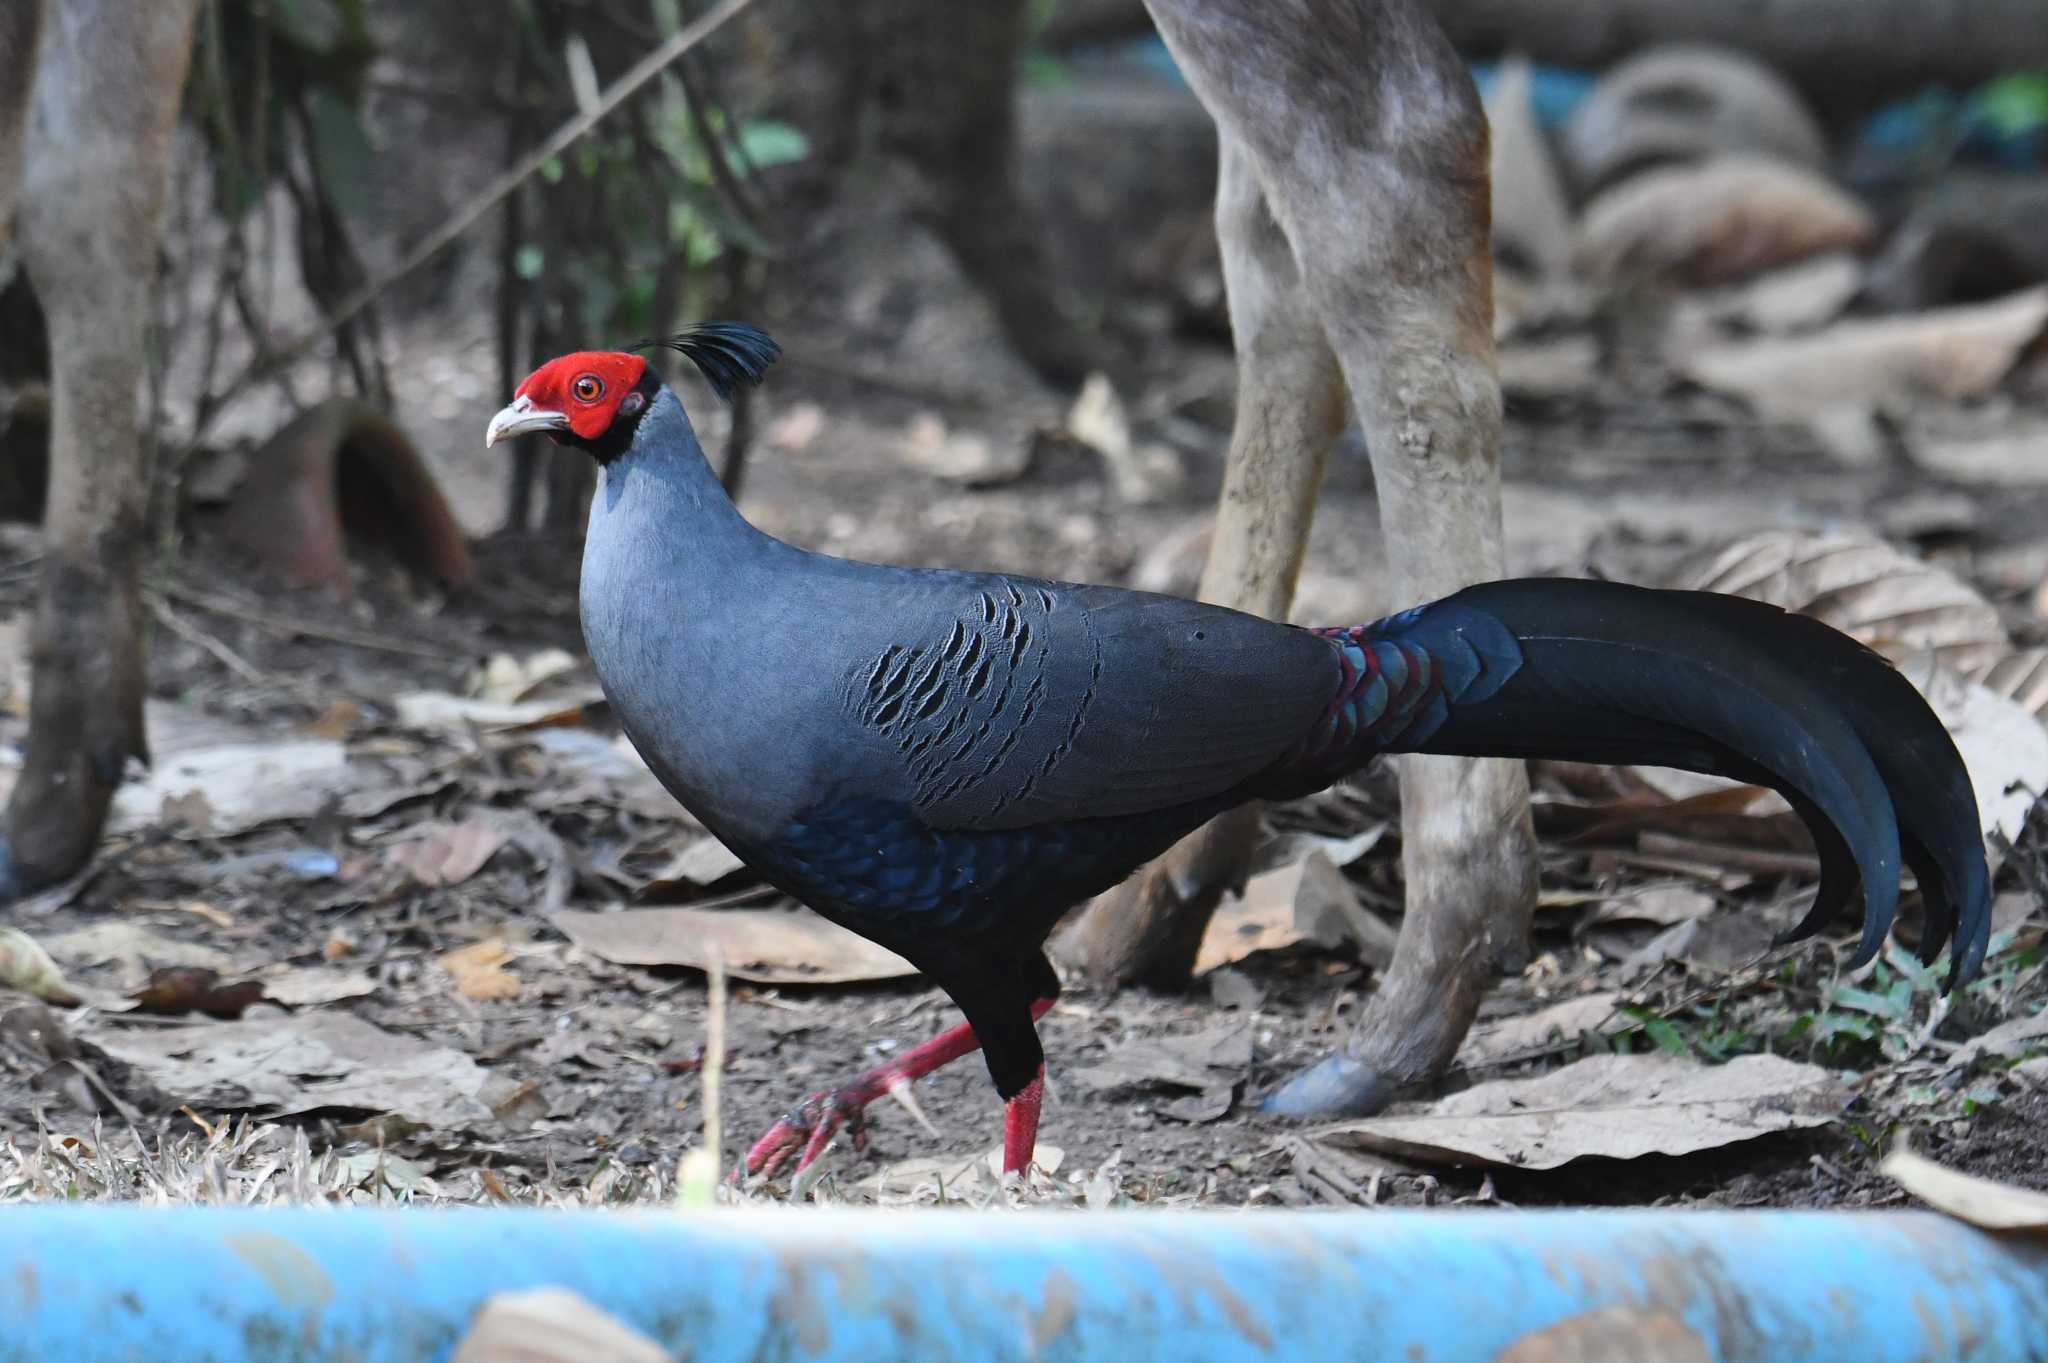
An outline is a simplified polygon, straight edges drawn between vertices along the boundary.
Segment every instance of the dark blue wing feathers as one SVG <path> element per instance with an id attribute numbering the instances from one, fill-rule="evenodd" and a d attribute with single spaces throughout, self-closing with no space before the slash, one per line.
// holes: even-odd
<path id="1" fill-rule="evenodd" d="M 799 897 L 885 942 L 913 920 L 967 934 L 1042 932 L 1066 906 L 1108 887 L 1211 815 L 1250 798 L 1283 798 L 1317 789 L 1386 752 L 1653 763 L 1727 775 L 1780 789 L 1813 831 L 1824 874 L 1803 934 L 1860 897 L 1865 912 L 1857 962 L 1878 952 L 1894 915 L 1901 859 L 1917 874 L 1927 907 L 1923 951 L 1930 957 L 1952 937 L 1951 986 L 1978 970 L 1988 930 L 1988 882 L 1967 773 L 1945 732 L 1913 688 L 1880 658 L 1819 623 L 1740 599 L 1578 581 L 1527 580 L 1483 585 L 1362 627 L 1291 630 L 1197 604 L 1042 583 L 941 627 L 930 640 L 863 660 L 853 684 L 860 705 L 884 708 L 902 692 L 911 723 L 932 730 L 932 743 L 892 736 L 922 779 L 897 798 L 850 791 L 804 811 L 762 858 Z M 913 706 L 922 673 L 904 661 L 921 646 L 944 659 L 968 713 L 953 717 L 938 701 Z M 1001 646 L 1001 668 L 985 680 L 979 649 Z M 1019 744 L 1013 724 L 1047 725 Z M 1008 702 L 998 678 L 1015 674 Z"/>

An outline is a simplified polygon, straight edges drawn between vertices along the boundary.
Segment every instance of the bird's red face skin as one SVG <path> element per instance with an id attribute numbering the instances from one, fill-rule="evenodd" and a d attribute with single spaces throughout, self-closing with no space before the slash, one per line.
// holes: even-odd
<path id="1" fill-rule="evenodd" d="M 629 353 L 588 351 L 564 355 L 538 368 L 515 391 L 515 405 L 522 400 L 535 412 L 557 412 L 567 419 L 568 429 L 583 440 L 594 440 L 609 429 L 619 414 L 619 408 L 646 371 L 646 361 L 641 356 Z"/>

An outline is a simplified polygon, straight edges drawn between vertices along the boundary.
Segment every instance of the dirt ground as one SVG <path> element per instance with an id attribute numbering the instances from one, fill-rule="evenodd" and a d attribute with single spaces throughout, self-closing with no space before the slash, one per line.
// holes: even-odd
<path id="1" fill-rule="evenodd" d="M 203 521 L 159 576 L 152 694 L 179 723 L 220 720 L 247 734 L 328 736 L 387 768 L 371 797 L 219 837 L 171 808 L 117 834 L 86 877 L 11 914 L 101 1006 L 72 1011 L 16 1000 L 0 1020 L 0 1193 L 270 1197 L 308 1189 L 351 1198 L 609 1200 L 668 1195 L 678 1155 L 703 1138 L 708 1001 L 702 972 L 615 965 L 569 943 L 540 909 L 545 899 L 579 910 L 677 894 L 664 868 L 700 835 L 644 791 L 620 801 L 524 745 L 533 731 L 431 730 L 401 717 L 407 692 L 463 693 L 482 660 L 562 647 L 578 657 L 556 688 L 588 684 L 578 648 L 572 545 L 533 537 L 484 539 L 476 590 L 448 598 L 370 561 L 352 601 L 273 589 L 206 536 Z M 1260 1116 L 1255 1098 L 1275 1080 L 1338 1043 L 1373 974 L 1345 953 L 1305 943 L 1250 956 L 1176 997 L 1071 992 L 1043 1024 L 1055 1093 L 1041 1135 L 1060 1162 L 1039 1196 L 1092 1203 L 1888 1205 L 1905 1196 L 1875 1172 L 1875 1154 L 1900 1138 L 1969 1170 L 2048 1187 L 2040 1133 L 2048 1096 L 2007 1059 L 1957 1067 L 1956 1042 L 2039 1006 L 2040 875 L 2030 842 L 2003 869 L 1998 985 L 1967 992 L 1938 1020 L 1922 995 L 1896 1025 L 1925 1033 L 1900 1053 L 1885 1036 L 1819 1044 L 1795 1025 L 1835 984 L 1840 947 L 1794 947 L 1757 966 L 1737 947 L 1641 960 L 1658 926 L 1602 916 L 1646 889 L 1684 888 L 1708 900 L 1708 923 L 1781 923 L 1810 879 L 1731 868 L 1701 855 L 1658 855 L 1640 832 L 1565 842 L 1551 819 L 1535 964 L 1488 1000 L 1479 1037 L 1560 1001 L 1616 990 L 1621 1003 L 1569 1033 L 1474 1057 L 1446 1087 L 1547 1070 L 1584 1052 L 1668 1049 L 1697 1059 L 1771 1048 L 1848 1074 L 1839 1109 L 1821 1124 L 1689 1155 L 1583 1159 L 1544 1172 L 1384 1155 Z M 745 506 L 777 534 L 849 554 L 1182 586 L 1201 520 L 1217 480 L 1228 398 L 1227 356 L 1194 348 L 1180 371 L 1211 378 L 1181 418 L 1184 482 L 1156 505 L 1128 506 L 1088 450 L 1046 440 L 1023 478 L 967 489 L 906 465 L 899 433 L 925 406 L 793 370 L 776 380 Z M 1587 400 L 1516 408 L 1506 460 L 1514 569 L 1600 571 L 1648 579 L 1722 531 L 1756 523 L 1891 525 L 1931 500 L 1940 514 L 1918 532 L 1968 566 L 2012 545 L 2048 511 L 2048 492 L 1937 487 L 1896 464 L 1846 473 L 1797 434 Z M 722 1018 L 728 1053 L 719 1094 L 724 1165 L 796 1100 L 925 1037 L 951 1020 L 944 997 L 911 983 L 772 987 L 735 980 Z M 307 1094 L 236 1101 L 236 1073 L 173 1082 L 121 1055 L 121 1038 L 172 1028 L 254 1026 L 283 1036 L 310 1015 L 340 1011 L 474 1063 L 485 1085 L 454 1115 L 416 1094 L 403 1118 L 316 1103 L 322 1066 L 302 1075 Z M 980 1065 L 968 1061 L 919 1087 L 935 1136 L 888 1102 L 876 1108 L 865 1154 L 838 1145 L 808 1196 L 850 1201 L 996 1197 L 972 1158 L 995 1142 L 998 1106 Z M 1340 620 L 1376 613 L 1374 511 L 1361 457 L 1351 454 L 1331 473 L 1304 598 Z M 1398 837 L 1384 777 L 1337 801 L 1276 812 L 1275 862 L 1302 836 L 1387 832 L 1345 868 L 1360 903 L 1389 924 L 1398 913 Z M 255 1002 L 239 1024 L 126 1012 L 154 969 L 196 963 L 232 980 L 324 979 L 292 1006 Z M 426 837 L 477 822 L 500 829 L 502 849 L 457 874 L 406 851 Z M 1142 1044 L 1184 1037 L 1224 1058 L 1204 1089 L 1144 1071 Z M 13 533 L 0 598 L 17 627 L 32 598 L 34 537 Z M 686 899 L 761 905 L 760 890 L 741 871 L 679 888 Z M 1539 774 L 1549 807 L 1601 807 L 1569 773 Z M 487 985 L 473 986 L 455 952 L 481 944 Z M 771 433 L 817 420 L 825 432 L 807 445 Z M 1128 1082 L 1086 1077 L 1125 1058 Z M 294 860 L 321 851 L 333 872 L 311 873 Z"/>
<path id="2" fill-rule="evenodd" d="M 564 930 L 576 915 L 693 904 L 726 915 L 777 910 L 773 894 L 728 864 L 617 743 L 580 646 L 573 542 L 502 534 L 503 464 L 479 448 L 496 392 L 489 251 L 472 250 L 386 318 L 399 415 L 477 546 L 477 585 L 451 594 L 367 553 L 348 599 L 285 589 L 223 544 L 209 497 L 289 412 L 267 388 L 214 424 L 222 464 L 194 466 L 191 513 L 152 577 L 152 785 L 139 774 L 88 872 L 5 916 L 48 951 L 75 1005 L 0 990 L 0 1197 L 645 1202 L 679 1195 L 679 1159 L 703 1145 L 715 1101 L 721 1169 L 796 1101 L 925 1038 L 954 1020 L 943 996 L 901 977 L 832 984 L 736 978 L 714 1012 L 697 938 L 604 951 Z M 1889 1206 L 1907 1200 L 1877 1161 L 1902 1143 L 1968 1171 L 2048 1188 L 2048 1022 L 2043 1021 L 2048 845 L 2041 809 L 1998 869 L 1994 943 L 1984 980 L 1943 1001 L 1911 958 L 1918 898 L 1903 900 L 1900 949 L 1852 973 L 1848 936 L 1773 950 L 1815 887 L 1812 852 L 1778 815 L 1663 782 L 1552 766 L 1536 771 L 1545 874 L 1529 968 L 1498 984 L 1453 1075 L 1396 1114 L 1437 1124 L 1427 1138 L 1275 1122 L 1256 1107 L 1272 1083 L 1342 1043 L 1400 913 L 1398 815 L 1387 775 L 1278 811 L 1243 918 L 1275 944 L 1205 973 L 1183 997 L 1070 991 L 1043 1023 L 1052 1086 L 1032 1200 L 1080 1204 Z M 742 508 L 770 533 L 840 555 L 1192 590 L 1231 425 L 1230 351 L 1160 295 L 1098 299 L 1135 445 L 1118 467 L 1069 433 L 1068 401 L 1044 390 L 995 338 L 991 314 L 901 206 L 860 204 L 829 249 L 841 276 L 782 296 L 768 322 L 788 349 L 761 397 Z M 1756 298 L 1561 299 L 1501 292 L 1508 421 L 1503 467 L 1509 570 L 1668 583 L 1716 546 L 1758 531 L 1880 537 L 1956 578 L 1886 616 L 1919 625 L 1966 617 L 2010 652 L 2048 640 L 2048 359 L 2037 336 L 1988 393 L 1872 402 L 1858 423 L 1773 419 L 1678 372 L 1699 345 L 1768 338 Z M 972 1059 L 918 1087 L 935 1135 L 891 1102 L 876 1105 L 865 1153 L 842 1140 L 803 1187 L 780 1177 L 737 1196 L 926 1203 L 1000 1199 L 981 1157 L 997 1142 L 1000 1105 Z M 1294 615 L 1307 623 L 1358 623 L 1411 603 L 1389 599 L 1367 460 L 1352 438 L 1332 462 Z M 1025 178 L 1095 200 L 1100 232 L 1168 189 L 1202 222 L 1207 190 L 1149 180 L 1156 141 L 1126 139 L 1139 173 L 1090 174 L 1065 148 L 1104 139 L 1030 105 Z M 32 529 L 0 525 L 0 752 L 20 743 L 39 542 Z M 1545 1106 L 1530 1087 L 1569 1064 L 1607 1065 L 1614 1085 Z M 1690 1108 L 1659 1086 L 1759 1070 L 1773 1083 Z M 175 246 L 190 319 L 210 290 L 204 222 Z M 1175 165 L 1214 166 L 1202 116 L 1183 90 L 1160 118 L 1196 134 Z M 200 359 L 173 335 L 165 400 L 174 426 Z M 336 387 L 337 364 L 320 354 L 291 376 L 300 402 Z M 310 314 L 284 277 L 270 323 L 287 334 Z M 704 391 L 687 398 L 715 451 L 726 423 Z M 1818 591 L 1817 606 L 1867 603 L 1868 579 Z M 1305 911 L 1337 905 L 1344 932 L 1304 935 Z M 836 951 L 776 919 L 793 955 Z M 725 1040 L 722 1076 L 706 1073 L 715 1032 Z"/>

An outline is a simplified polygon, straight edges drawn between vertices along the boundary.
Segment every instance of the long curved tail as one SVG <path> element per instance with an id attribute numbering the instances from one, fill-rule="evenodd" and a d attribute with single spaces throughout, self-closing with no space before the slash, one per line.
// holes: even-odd
<path id="1" fill-rule="evenodd" d="M 1786 797 L 1811 830 L 1822 864 L 1822 884 L 1811 911 L 1786 940 L 1812 934 L 1861 892 L 1864 912 L 1858 965 L 1876 955 L 1893 919 L 1902 859 L 1918 879 L 1927 912 L 1921 955 L 1929 962 L 1953 939 L 1949 987 L 1970 979 L 1981 965 L 1989 934 L 1989 882 L 1973 787 L 1953 741 L 1919 693 L 1881 656 L 1816 620 L 1743 598 L 1565 579 L 1520 579 L 1483 584 L 1368 626 L 1324 632 L 1342 645 L 1350 680 L 1332 710 L 1332 723 L 1305 756 L 1319 766 L 1387 751 L 1655 764 L 1717 774 L 1771 787 Z"/>

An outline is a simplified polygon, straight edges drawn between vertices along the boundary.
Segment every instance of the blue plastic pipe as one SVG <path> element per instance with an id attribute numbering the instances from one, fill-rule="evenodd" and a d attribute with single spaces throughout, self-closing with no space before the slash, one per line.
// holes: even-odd
<path id="1" fill-rule="evenodd" d="M 1046 1359 L 1088 1363 L 1321 1360 L 1439 1363 L 1443 1360 L 1850 1360 L 1866 1363 L 2048 1360 L 2048 1252 L 2039 1241 L 1990 1235 L 1935 1215 L 1914 1213 L 1550 1212 L 1014 1213 L 725 1210 L 689 1215 L 582 1212 L 295 1210 L 31 1206 L 0 1210 L 0 1359 L 7 1363 L 419 1363 L 447 1358 L 479 1307 L 496 1291 L 566 1286 L 692 1363 Z"/>

